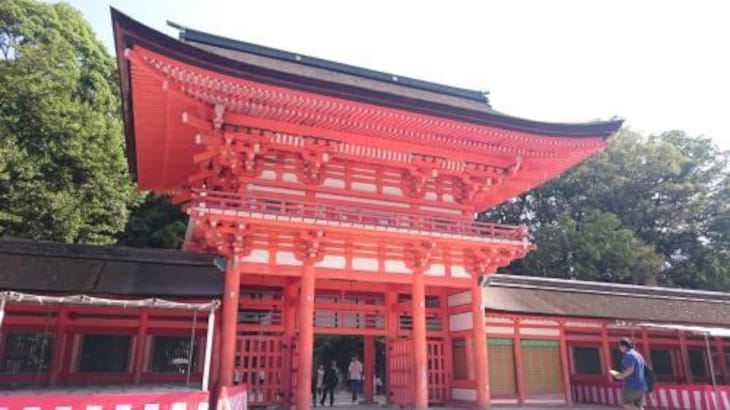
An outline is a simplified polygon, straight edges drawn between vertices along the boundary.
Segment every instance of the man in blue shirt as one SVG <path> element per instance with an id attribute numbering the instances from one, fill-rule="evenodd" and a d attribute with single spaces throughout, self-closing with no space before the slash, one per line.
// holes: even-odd
<path id="1" fill-rule="evenodd" d="M 645 376 L 645 371 L 646 363 L 642 355 L 634 349 L 634 346 L 631 340 L 627 338 L 622 338 L 619 343 L 619 348 L 624 355 L 621 363 L 622 369 L 621 373 L 616 376 L 616 380 L 623 380 L 622 399 L 623 409 L 643 409 L 643 399 L 644 395 L 648 390 L 648 385 Z"/>

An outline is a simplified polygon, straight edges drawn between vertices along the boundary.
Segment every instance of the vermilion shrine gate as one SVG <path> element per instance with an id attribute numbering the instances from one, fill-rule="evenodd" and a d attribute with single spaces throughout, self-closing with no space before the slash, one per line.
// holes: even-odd
<path id="1" fill-rule="evenodd" d="M 373 336 L 387 337 L 388 382 L 393 401 L 423 409 L 432 401 L 450 400 L 451 336 L 469 332 L 477 406 L 485 409 L 490 401 L 481 278 L 529 252 L 526 228 L 475 221 L 475 215 L 548 181 L 606 146 L 606 139 L 620 127 L 620 121 L 567 124 L 544 123 L 507 116 L 491 109 L 485 94 L 381 73 L 240 42 L 181 28 L 181 42 L 165 36 L 113 11 L 114 26 L 122 88 L 129 163 L 140 189 L 169 194 L 191 215 L 184 247 L 189 250 L 214 252 L 226 258 L 220 352 L 214 355 L 218 386 L 231 386 L 236 379 L 248 384 L 262 402 L 294 403 L 299 410 L 310 408 L 314 333 L 365 335 L 366 377 L 373 378 Z M 471 304 L 449 303 L 465 297 Z"/>

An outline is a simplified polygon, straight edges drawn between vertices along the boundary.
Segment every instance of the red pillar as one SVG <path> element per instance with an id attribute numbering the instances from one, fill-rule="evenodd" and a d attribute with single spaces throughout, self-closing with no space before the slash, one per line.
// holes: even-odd
<path id="1" fill-rule="evenodd" d="M 424 410 L 428 408 L 428 401 L 427 346 L 426 323 L 425 298 L 424 267 L 417 267 L 413 272 L 412 295 L 413 338 L 414 354 L 413 372 L 414 376 L 414 410 Z"/>
<path id="2" fill-rule="evenodd" d="M 294 399 L 292 389 L 292 385 L 294 357 L 293 353 L 294 349 L 296 328 L 296 316 L 297 310 L 296 306 L 297 294 L 297 286 L 293 283 L 289 283 L 284 287 L 285 295 L 283 307 L 284 323 L 284 342 L 287 347 L 283 355 L 283 371 L 282 390 L 285 395 L 283 401 L 286 406 L 293 404 Z"/>
<path id="3" fill-rule="evenodd" d="M 727 384 L 730 379 L 728 376 L 728 369 L 726 365 L 726 361 L 724 347 L 723 348 L 722 338 L 716 336 L 715 341 L 715 347 L 717 351 L 718 367 L 716 370 L 721 376 L 718 381 L 723 384 Z"/>
<path id="4" fill-rule="evenodd" d="M 472 325 L 473 350 L 473 356 L 475 372 L 476 404 L 476 408 L 481 409 L 487 409 L 490 405 L 489 374 L 488 360 L 484 316 L 484 312 L 482 300 L 482 287 L 474 280 L 471 291 L 472 313 L 473 322 Z"/>
<path id="5" fill-rule="evenodd" d="M 685 380 L 686 384 L 692 384 L 694 381 L 690 365 L 685 333 L 680 331 L 679 333 L 680 349 L 682 360 L 682 364 L 684 372 Z"/>
<path id="6" fill-rule="evenodd" d="M 613 378 L 610 374 L 609 370 L 611 370 L 613 365 L 611 351 L 609 345 L 607 328 L 606 324 L 602 324 L 601 333 L 602 348 L 604 363 L 604 371 L 607 382 L 613 382 Z"/>
<path id="7" fill-rule="evenodd" d="M 570 371 L 568 357 L 569 352 L 568 352 L 566 336 L 565 330 L 565 326 L 561 323 L 560 330 L 560 349 L 562 374 L 565 393 L 565 397 L 566 405 L 571 406 L 573 404 L 571 383 L 570 376 Z"/>
<path id="8" fill-rule="evenodd" d="M 374 391 L 375 369 L 375 340 L 373 336 L 364 336 L 364 366 L 363 395 L 364 403 L 374 403 Z"/>
<path id="9" fill-rule="evenodd" d="M 520 406 L 524 405 L 526 398 L 526 387 L 522 352 L 520 334 L 520 324 L 519 320 L 515 320 L 514 326 L 513 347 L 515 362 L 516 384 L 518 399 L 518 403 Z"/>
<path id="10" fill-rule="evenodd" d="M 451 383 L 453 379 L 453 342 L 450 331 L 448 331 L 448 324 L 450 320 L 450 312 L 448 302 L 448 292 L 444 291 L 442 295 L 440 304 L 441 308 L 442 320 L 445 325 L 446 331 L 443 338 L 445 347 L 444 352 L 444 359 L 447 377 L 446 396 L 445 401 L 451 401 Z"/>
<path id="11" fill-rule="evenodd" d="M 238 316 L 240 284 L 240 274 L 237 268 L 237 257 L 233 256 L 228 259 L 225 276 L 222 313 L 221 332 L 220 367 L 219 386 L 231 386 L 233 381 Z"/>
<path id="12" fill-rule="evenodd" d="M 49 372 L 49 386 L 56 386 L 63 369 L 65 347 L 67 338 L 66 331 L 66 324 L 68 317 L 67 306 L 59 306 L 55 332 L 55 336 Z"/>
<path id="13" fill-rule="evenodd" d="M 312 381 L 313 344 L 314 332 L 313 326 L 315 283 L 315 276 L 313 263 L 310 261 L 305 261 L 302 274 L 299 309 L 299 332 L 298 355 L 298 365 L 296 399 L 296 410 L 309 410 L 312 403 L 311 385 Z"/>
<path id="14" fill-rule="evenodd" d="M 387 343 L 385 355 L 386 368 L 390 362 L 390 343 L 394 340 L 398 339 L 399 325 L 399 316 L 396 308 L 397 300 L 397 293 L 387 289 L 385 296 L 385 302 L 387 311 L 386 315 Z M 389 371 L 386 369 L 384 382 L 385 384 L 386 400 L 386 404 L 391 405 L 392 403 L 392 396 L 389 394 L 391 390 L 391 380 Z"/>
<path id="15" fill-rule="evenodd" d="M 148 314 L 147 310 L 142 310 L 139 321 L 139 325 L 136 339 L 134 357 L 134 365 L 133 384 L 140 384 L 144 365 L 144 358 L 146 346 L 146 342 L 148 322 Z"/>
<path id="16" fill-rule="evenodd" d="M 649 339 L 648 332 L 646 328 L 641 328 L 641 334 L 643 351 L 642 353 L 648 366 L 653 367 L 651 357 L 651 352 Z"/>

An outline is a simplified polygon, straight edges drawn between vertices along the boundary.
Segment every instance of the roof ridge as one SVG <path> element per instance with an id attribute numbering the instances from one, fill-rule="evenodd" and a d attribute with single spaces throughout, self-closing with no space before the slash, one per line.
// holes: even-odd
<path id="1" fill-rule="evenodd" d="M 303 65 L 325 69 L 374 80 L 395 84 L 467 99 L 484 103 L 489 106 L 488 91 L 481 91 L 418 79 L 354 65 L 321 58 L 281 49 L 252 43 L 194 29 L 167 20 L 168 25 L 179 30 L 179 37 L 181 41 L 201 43 L 236 51 L 240 51 Z"/>
<path id="2" fill-rule="evenodd" d="M 730 303 L 730 293 L 726 292 L 710 291 L 652 286 L 621 284 L 617 283 L 564 279 L 514 275 L 492 275 L 487 278 L 487 286 L 541 289 L 551 291 L 569 291 L 585 293 L 620 294 L 620 296 L 639 297 L 666 298 L 677 300 L 712 301 L 723 303 Z M 564 285 L 565 287 L 558 287 L 549 285 Z"/>
<path id="3" fill-rule="evenodd" d="M 58 256 L 79 259 L 111 260 L 122 261 L 150 262 L 168 264 L 181 264 L 212 265 L 213 254 L 201 254 L 175 249 L 151 248 L 138 248 L 125 246 L 82 244 L 71 244 L 53 241 L 35 240 L 20 238 L 8 238 L 0 237 L 0 254 L 18 254 L 48 256 Z"/>

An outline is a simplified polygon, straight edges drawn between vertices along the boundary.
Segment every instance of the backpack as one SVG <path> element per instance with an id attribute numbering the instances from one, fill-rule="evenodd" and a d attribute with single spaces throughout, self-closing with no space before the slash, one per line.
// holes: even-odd
<path id="1" fill-rule="evenodd" d="M 644 375 L 647 385 L 647 393 L 652 393 L 654 390 L 656 382 L 656 375 L 653 369 L 647 365 L 645 363 L 644 371 Z"/>

